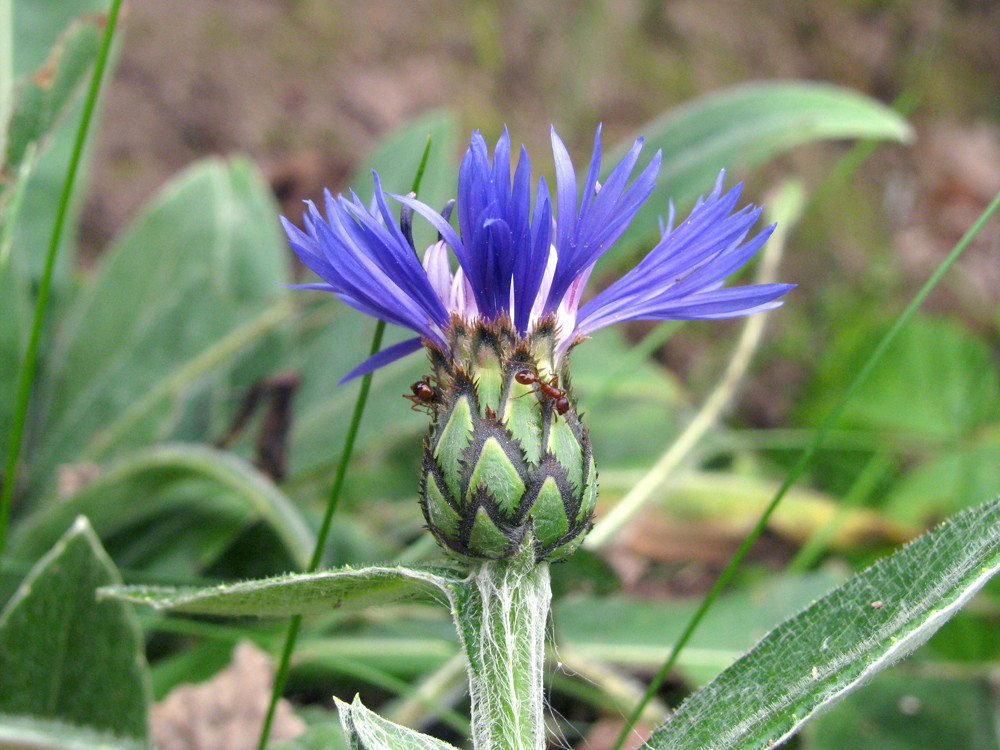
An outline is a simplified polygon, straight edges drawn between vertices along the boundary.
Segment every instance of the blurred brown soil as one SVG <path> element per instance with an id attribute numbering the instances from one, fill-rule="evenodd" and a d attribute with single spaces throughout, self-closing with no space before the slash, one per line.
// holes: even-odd
<path id="1" fill-rule="evenodd" d="M 540 165 L 546 165 L 548 126 L 552 122 L 579 153 L 587 148 L 597 121 L 605 124 L 606 142 L 622 137 L 648 119 L 693 96 L 753 79 L 809 78 L 851 86 L 889 102 L 904 93 L 919 95 L 918 125 L 962 140 L 964 134 L 949 122 L 969 123 L 1000 114 L 995 96 L 1000 57 L 1000 3 L 963 1 L 875 2 L 712 0 L 505 1 L 456 3 L 443 0 L 133 0 L 126 6 L 124 48 L 107 98 L 83 240 L 89 254 L 100 250 L 170 175 L 204 155 L 245 151 L 257 160 L 295 214 L 300 198 L 317 195 L 323 186 L 341 189 L 346 176 L 382 134 L 417 114 L 441 106 L 457 111 L 466 127 L 494 133 L 506 122 L 515 141 L 526 143 Z"/>

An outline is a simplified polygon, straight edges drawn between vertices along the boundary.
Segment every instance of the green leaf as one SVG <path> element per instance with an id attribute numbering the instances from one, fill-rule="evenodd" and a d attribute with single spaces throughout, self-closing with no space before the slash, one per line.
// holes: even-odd
<path id="1" fill-rule="evenodd" d="M 451 587 L 460 581 L 458 574 L 447 568 L 372 567 L 356 569 L 345 569 L 309 574 L 296 574 L 201 589 L 133 586 L 103 588 L 100 594 L 176 612 L 236 616 L 283 616 L 352 611 L 414 597 L 450 595 Z"/>
<path id="2" fill-rule="evenodd" d="M 810 717 L 920 646 L 1000 569 L 1000 499 L 963 512 L 857 576 L 772 631 L 714 681 L 685 701 L 668 722 L 655 731 L 647 744 L 652 750 L 716 749 L 769 747 L 785 741 Z"/>
<path id="3" fill-rule="evenodd" d="M 358 695 L 350 706 L 335 697 L 344 733 L 352 750 L 456 750 L 450 744 L 408 728 L 396 724 L 380 717 L 363 706 Z"/>
<path id="4" fill-rule="evenodd" d="M 197 164 L 175 180 L 121 237 L 110 251 L 98 279 L 69 316 L 70 328 L 62 332 L 50 363 L 51 376 L 41 400 L 46 406 L 31 463 L 34 484 L 49 480 L 56 464 L 102 461 L 119 452 L 172 437 L 185 415 L 206 431 L 226 403 L 230 419 L 235 409 L 233 394 L 263 376 L 274 363 L 274 331 L 292 312 L 280 282 L 287 280 L 286 248 L 279 232 L 274 201 L 263 179 L 247 161 L 235 159 L 226 162 L 211 160 Z"/>
<path id="5" fill-rule="evenodd" d="M 57 2 L 34 2 L 22 0 L 15 0 L 13 7 L 15 43 L 14 48 L 14 67 L 16 77 L 26 76 L 40 67 L 50 55 L 52 49 L 67 26 L 79 17 L 107 12 L 109 0 L 61 0 Z"/>
<path id="6" fill-rule="evenodd" d="M 575 658 L 594 663 L 609 663 L 640 670 L 658 667 L 669 654 L 670 644 L 678 638 L 699 603 L 688 600 L 664 602 L 645 601 L 616 597 L 583 597 L 558 602 L 554 605 L 553 622 L 561 648 L 572 651 Z M 726 595 L 715 604 L 689 644 L 681 653 L 678 668 L 687 680 L 696 684 L 705 684 L 728 666 L 779 622 L 793 615 L 831 589 L 842 580 L 830 574 L 812 574 L 796 578 L 776 577 L 755 588 Z M 733 628 L 734 622 L 740 622 L 740 628 Z M 592 615 L 600 611 L 599 620 Z"/>
<path id="7" fill-rule="evenodd" d="M 7 750 L 106 750 L 148 750 L 147 742 L 127 739 L 118 737 L 79 726 L 67 724 L 62 722 L 23 716 L 9 716 L 0 714 L 0 748 Z"/>
<path id="8" fill-rule="evenodd" d="M 99 20 L 93 17 L 75 20 L 68 26 L 43 67 L 37 71 L 32 78 L 22 84 L 10 121 L 6 154 L 4 154 L 5 167 L 10 173 L 19 168 L 29 144 L 45 139 L 65 112 L 69 103 L 84 84 L 97 56 L 101 32 Z"/>
<path id="9" fill-rule="evenodd" d="M 642 126 L 636 136 L 645 136 L 644 153 L 652 154 L 656 149 L 663 149 L 663 163 L 656 187 L 616 247 L 620 252 L 656 235 L 658 213 L 665 215 L 671 199 L 681 206 L 689 205 L 698 195 L 710 193 L 720 169 L 726 168 L 730 175 L 747 171 L 797 146 L 813 141 L 865 138 L 907 142 L 913 138 L 912 128 L 902 117 L 880 103 L 849 89 L 823 84 L 803 82 L 757 83 L 735 87 L 691 101 Z M 604 159 L 607 172 L 632 145 L 634 137 L 626 140 Z"/>
<path id="10" fill-rule="evenodd" d="M 915 316 L 894 340 L 857 395 L 847 404 L 840 423 L 859 434 L 862 445 L 900 455 L 906 471 L 891 489 L 884 507 L 886 517 L 896 521 L 925 525 L 968 506 L 969 497 L 984 497 L 996 491 L 1000 477 L 1000 438 L 994 424 L 1000 411 L 1000 382 L 991 345 L 955 320 L 923 314 Z M 804 404 L 804 420 L 817 424 L 830 411 L 841 383 L 861 366 L 888 324 L 883 320 L 861 315 L 849 323 L 826 353 Z M 822 455 L 815 473 L 832 489 L 853 483 L 860 453 L 829 450 Z"/>
<path id="11" fill-rule="evenodd" d="M 31 279 L 36 282 L 41 275 L 45 257 L 44 249 L 49 241 L 64 184 L 83 105 L 83 97 L 68 97 L 61 116 L 53 123 L 45 140 L 46 149 L 35 157 L 25 188 L 25 201 L 13 227 L 14 247 L 22 253 L 26 269 Z M 109 0 L 61 0 L 57 2 L 28 2 L 18 0 L 13 2 L 14 62 L 15 75 L 23 81 L 42 67 L 62 35 L 78 18 L 83 23 L 100 25 L 109 6 Z M 91 127 L 84 155 L 73 192 L 57 258 L 53 286 L 55 299 L 68 285 L 74 254 L 66 251 L 76 243 L 78 218 L 89 169 L 89 154 L 96 129 Z M 113 68 L 117 45 L 112 45 L 108 68 Z M 99 121 L 100 101 L 95 116 Z"/>
<path id="12" fill-rule="evenodd" d="M 95 602 L 97 587 L 120 584 L 120 579 L 85 518 L 80 517 L 54 548 L 32 569 L 0 617 L 0 713 L 55 719 L 124 737 L 147 738 L 147 714 L 150 690 L 141 634 L 131 609 L 116 601 Z"/>
<path id="13" fill-rule="evenodd" d="M 902 674 L 888 673 L 880 675 L 861 693 L 855 693 L 811 724 L 805 733 L 809 750 L 912 750 L 931 746 L 936 750 L 999 750 L 995 697 L 986 681 L 923 678 L 900 668 Z"/>
<path id="14" fill-rule="evenodd" d="M 948 442 L 940 454 L 929 457 L 906 473 L 890 490 L 883 506 L 885 516 L 909 523 L 928 524 L 937 519 L 958 511 L 965 505 L 964 498 L 988 495 L 1000 486 L 1000 434 L 995 426 L 974 431 L 967 438 Z"/>
<path id="15" fill-rule="evenodd" d="M 848 403 L 841 418 L 842 425 L 881 433 L 896 433 L 911 440 L 922 440 L 949 445 L 958 437 L 977 427 L 994 422 L 1000 410 L 1000 379 L 997 374 L 992 347 L 955 321 L 922 314 L 914 317 L 894 340 L 866 381 L 864 388 Z M 830 349 L 813 389 L 815 397 L 809 413 L 824 416 L 831 407 L 837 387 L 865 361 L 887 326 L 885 322 L 864 317 L 858 326 L 844 328 L 848 332 Z"/>
<path id="16" fill-rule="evenodd" d="M 329 721 L 313 724 L 304 734 L 292 739 L 268 742 L 268 750 L 348 750 L 348 746 L 339 723 L 335 721 Z"/>
<path id="17" fill-rule="evenodd" d="M 53 536 L 78 514 L 87 515 L 100 536 L 106 539 L 164 514 L 207 514 L 215 522 L 209 532 L 215 534 L 220 526 L 241 529 L 252 521 L 263 520 L 281 540 L 292 558 L 302 567 L 306 566 L 315 544 L 315 535 L 294 505 L 273 482 L 239 457 L 227 452 L 200 445 L 186 444 L 167 444 L 133 452 L 105 467 L 101 473 L 70 498 L 45 504 L 33 515 L 19 523 L 10 540 L 10 554 L 23 559 L 33 559 L 52 543 Z M 180 492 L 175 490 L 189 487 L 192 482 L 198 482 L 197 490 Z"/>

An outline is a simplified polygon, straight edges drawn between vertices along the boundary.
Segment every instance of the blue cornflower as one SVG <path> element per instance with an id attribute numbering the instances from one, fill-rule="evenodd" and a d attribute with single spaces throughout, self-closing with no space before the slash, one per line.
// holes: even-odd
<path id="1" fill-rule="evenodd" d="M 723 288 L 724 279 L 742 266 L 759 250 L 774 229 L 770 226 L 747 238 L 762 209 L 750 205 L 735 211 L 742 185 L 723 191 L 723 172 L 711 193 L 697 202 L 687 219 L 674 227 L 673 206 L 660 240 L 637 266 L 580 307 L 582 291 L 598 259 L 621 236 L 653 188 L 662 158 L 659 151 L 629 185 L 643 142 L 639 138 L 602 184 L 598 182 L 601 158 L 599 127 L 581 198 L 577 191 L 576 174 L 568 152 L 553 127 L 551 134 L 557 183 L 554 218 L 551 195 L 544 178 L 539 178 L 532 203 L 530 163 L 523 145 L 512 177 L 510 143 L 506 129 L 496 145 L 491 163 L 486 142 L 477 130 L 461 163 L 456 206 L 458 229 L 440 212 L 413 197 L 389 194 L 394 200 L 425 217 L 440 235 L 419 260 L 408 234 L 395 219 L 376 173 L 374 198 L 369 208 L 352 192 L 350 199 L 325 193 L 325 218 L 311 201 L 304 216 L 305 232 L 282 218 L 292 249 L 324 281 L 300 287 L 331 291 L 347 304 L 379 319 L 411 329 L 420 335 L 383 350 L 348 373 L 344 380 L 367 373 L 419 349 L 423 341 L 447 352 L 450 328 L 457 318 L 469 323 L 507 320 L 523 338 L 541 321 L 555 321 L 554 368 L 573 344 L 600 328 L 618 321 L 648 319 L 704 319 L 740 316 L 777 307 L 790 284 L 766 284 Z M 457 259 L 457 270 L 451 271 L 449 249 Z"/>
<path id="2" fill-rule="evenodd" d="M 428 344 L 431 374 L 412 385 L 411 401 L 431 415 L 421 469 L 420 502 L 428 527 L 449 554 L 469 564 L 509 558 L 531 546 L 536 562 L 561 560 L 579 546 L 591 525 L 597 498 L 597 469 L 587 427 L 581 420 L 571 386 L 567 353 L 575 343 L 601 327 L 621 320 L 722 318 L 774 308 L 790 284 L 770 284 L 723 288 L 724 279 L 740 267 L 764 244 L 773 227 L 748 237 L 761 209 L 752 206 L 736 210 L 740 186 L 723 192 L 721 173 L 713 191 L 675 228 L 672 208 L 659 242 L 637 266 L 581 307 L 582 290 L 600 256 L 621 236 L 653 188 L 661 159 L 660 152 L 631 180 L 643 144 L 639 139 L 600 185 L 600 129 L 580 197 L 570 156 L 553 128 L 551 135 L 557 183 L 554 206 L 544 177 L 532 191 L 529 159 L 523 147 L 512 176 L 509 138 L 505 129 L 491 157 L 483 137 L 476 131 L 460 166 L 457 201 L 442 214 L 414 197 L 385 194 L 377 175 L 372 203 L 325 194 L 326 218 L 309 202 L 304 232 L 284 221 L 292 248 L 323 282 L 303 286 L 331 291 L 352 307 L 420 334 L 367 359 L 344 378 L 364 374 Z M 419 259 L 412 242 L 412 213 L 421 214 L 440 235 Z M 388 205 L 389 197 L 403 205 L 398 223 Z M 457 229 L 449 222 L 452 207 L 457 214 Z"/>

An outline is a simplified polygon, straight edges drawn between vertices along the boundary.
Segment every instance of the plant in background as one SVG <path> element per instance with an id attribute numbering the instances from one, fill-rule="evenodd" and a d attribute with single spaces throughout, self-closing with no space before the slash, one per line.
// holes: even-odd
<path id="1" fill-rule="evenodd" d="M 59 236 L 72 235 L 72 177 L 80 158 L 100 80 L 92 80 L 83 117 L 63 117 L 110 51 L 117 1 L 107 22 L 68 3 L 16 4 L 0 1 L 0 27 L 13 43 L 0 44 L 0 142 L 0 360 L 0 422 L 11 423 L 0 504 L 0 586 L 9 597 L 0 612 L 0 745 L 124 749 L 147 745 L 150 687 L 161 693 L 229 655 L 233 631 L 268 642 L 274 632 L 247 619 L 234 627 L 144 615 L 145 630 L 185 633 L 184 646 L 149 669 L 130 599 L 180 614 L 292 616 L 274 693 L 283 686 L 302 615 L 327 614 L 306 626 L 301 654 L 307 661 L 328 645 L 327 680 L 346 674 L 376 681 L 374 664 L 394 662 L 379 683 L 465 735 L 469 722 L 445 704 L 467 664 L 475 747 L 541 747 L 545 742 L 543 684 L 550 563 L 569 557 L 589 530 L 596 497 L 598 426 L 676 406 L 640 377 L 626 382 L 633 412 L 598 409 L 592 383 L 614 382 L 651 352 L 659 329 L 631 353 L 608 331 L 576 350 L 589 335 L 618 320 L 731 317 L 777 306 L 787 284 L 721 285 L 770 238 L 766 254 L 783 243 L 781 228 L 750 233 L 760 209 L 736 209 L 740 190 L 716 188 L 676 224 L 668 195 L 688 205 L 728 163 L 745 170 L 805 141 L 829 138 L 909 139 L 910 129 L 897 114 L 852 92 L 817 84 L 767 83 L 719 91 L 646 126 L 649 141 L 664 150 L 637 172 L 640 143 L 627 143 L 602 170 L 599 137 L 586 171 L 576 174 L 564 144 L 552 133 L 557 189 L 534 183 L 523 150 L 514 170 L 506 132 L 492 153 L 477 133 L 459 169 L 457 201 L 440 213 L 458 147 L 452 115 L 440 112 L 409 124 L 375 150 L 374 201 L 332 197 L 307 212 L 304 232 L 285 224 L 292 245 L 329 290 L 353 307 L 418 334 L 354 367 L 360 322 L 329 296 L 288 293 L 285 240 L 265 181 L 242 159 L 196 164 L 152 202 L 91 272 L 78 279 L 56 260 Z M 1000 503 L 971 508 L 824 596 L 802 576 L 795 606 L 770 610 L 728 593 L 713 613 L 746 624 L 739 637 L 775 628 L 734 663 L 732 643 L 705 637 L 722 661 L 695 677 L 696 661 L 677 661 L 709 606 L 889 343 L 1000 203 L 994 202 L 857 370 L 809 447 L 692 618 L 676 602 L 656 603 L 653 625 L 630 621 L 628 597 L 574 601 L 555 620 L 561 655 L 607 696 L 587 700 L 616 714 L 637 702 L 625 732 L 675 663 L 694 692 L 650 737 L 650 750 L 770 747 L 795 733 L 810 717 L 922 643 L 1000 568 Z M 366 564 L 397 553 L 373 530 L 347 555 L 325 537 L 349 466 L 353 486 L 383 488 L 391 476 L 381 463 L 348 460 L 373 371 L 424 346 L 431 368 L 407 394 L 430 428 L 402 409 L 398 395 L 417 374 L 401 365 L 380 371 L 366 426 L 379 450 L 427 431 L 418 484 L 425 520 L 450 561 L 434 565 Z M 605 502 L 625 493 L 585 542 L 599 548 L 671 475 L 714 421 L 748 357 L 742 339 L 719 386 L 679 436 L 657 421 L 660 460 L 635 485 L 622 463 L 604 458 Z M 300 374 L 288 482 L 254 469 L 238 393 L 263 400 L 274 374 Z M 445 603 L 457 626 L 461 655 L 443 638 L 402 644 L 398 634 L 371 638 L 375 622 L 346 629 L 330 625 L 367 607 L 410 597 Z M 419 721 L 398 706 L 391 722 L 355 702 L 337 706 L 352 748 L 451 747 L 407 727 Z M 647 655 L 639 667 L 654 670 L 666 645 L 672 649 L 644 698 L 612 693 L 615 650 L 639 637 Z M 608 268 L 640 247 L 649 251 L 637 265 L 584 304 L 583 288 L 601 256 Z M 919 358 L 921 331 L 933 330 L 944 359 L 966 347 L 924 325 L 894 355 L 883 381 Z M 290 744 L 296 750 L 338 746 L 330 713 L 319 709 L 311 732 Z M 330 483 L 330 445 L 345 446 L 318 534 L 309 507 Z M 344 393 L 327 379 L 365 374 L 352 421 Z M 209 586 L 228 570 L 236 577 L 274 574 L 293 567 L 305 573 Z M 188 581 L 181 587 L 124 586 L 112 560 L 127 567 L 130 582 Z M 987 388 L 974 427 L 995 422 L 995 399 Z M 438 240 L 415 245 L 413 217 L 420 213 Z M 419 197 L 383 191 L 425 173 Z M 949 719 L 975 723 L 970 699 L 957 699 Z M 968 618 L 995 634 L 988 601 Z M 993 359 L 977 350 L 962 360 L 987 373 Z M 597 638 L 593 670 L 573 651 Z M 50 281 L 59 316 L 41 325 Z M 434 154 L 416 165 L 428 132 L 434 133 Z M 333 547 L 346 567 L 319 570 Z M 289 425 L 276 403 L 264 424 Z M 429 668 L 391 655 L 403 652 L 428 658 Z M 47 240 L 50 248 L 44 272 L 34 261 Z M 804 747 L 843 746 L 805 735 Z M 56 469 L 77 480 L 56 489 Z M 442 617 L 422 607 L 400 616 Z M 581 404 L 595 433 L 593 444 L 581 417 Z M 744 330 L 758 329 L 763 316 L 750 316 Z M 420 560 L 419 544 L 398 559 Z M 669 217 L 655 238 L 656 213 Z"/>
<path id="2" fill-rule="evenodd" d="M 398 223 L 377 178 L 371 209 L 358 198 L 326 198 L 326 217 L 310 204 L 303 232 L 284 222 L 294 250 L 324 281 L 303 287 L 329 291 L 363 312 L 409 327 L 422 335 L 370 357 L 344 377 L 356 377 L 426 345 L 433 373 L 413 384 L 410 400 L 431 417 L 422 466 L 421 503 L 429 528 L 457 565 L 344 569 L 196 590 L 132 587 L 108 590 L 118 596 L 180 612 L 215 614 L 306 614 L 429 593 L 448 603 L 463 648 L 469 682 L 474 748 L 545 748 L 543 670 L 550 599 L 549 563 L 563 558 L 579 545 L 590 526 L 597 474 L 585 428 L 578 417 L 569 377 L 569 351 L 592 330 L 617 320 L 651 317 L 705 318 L 743 315 L 777 306 L 787 283 L 724 287 L 721 282 L 760 249 L 772 228 L 747 239 L 760 209 L 735 211 L 739 188 L 722 193 L 722 179 L 676 228 L 670 219 L 654 249 L 632 270 L 581 307 L 582 286 L 601 253 L 621 234 L 652 187 L 658 157 L 626 188 L 639 154 L 639 141 L 599 186 L 600 145 L 596 147 L 579 202 L 569 157 L 553 132 L 558 179 L 554 225 L 545 181 L 540 181 L 531 211 L 528 158 L 522 153 L 511 183 L 507 134 L 503 134 L 490 162 L 482 136 L 475 135 L 460 169 L 457 233 L 444 216 L 411 196 L 390 196 L 404 206 Z M 650 750 L 767 747 L 791 737 L 812 715 L 917 647 L 1000 569 L 1000 501 L 971 509 L 817 601 L 772 631 L 754 649 L 689 698 L 649 739 Z M 338 701 L 343 729 L 354 748 L 451 747 L 377 716 L 356 700 L 350 705 Z M 410 209 L 425 216 L 440 235 L 420 262 L 413 243 Z M 781 498 L 782 490 L 717 585 L 725 581 Z M 666 673 L 704 612 L 699 611 L 661 671 Z M 445 253 L 450 248 L 459 263 L 453 271 Z"/>

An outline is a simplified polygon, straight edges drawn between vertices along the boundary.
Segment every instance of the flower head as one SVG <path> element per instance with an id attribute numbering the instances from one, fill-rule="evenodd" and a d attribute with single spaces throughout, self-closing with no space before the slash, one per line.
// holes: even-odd
<path id="1" fill-rule="evenodd" d="M 771 284 L 723 288 L 724 279 L 747 262 L 769 236 L 771 227 L 747 239 L 761 209 L 748 207 L 735 212 L 740 186 L 723 193 L 721 173 L 712 193 L 699 201 L 686 220 L 673 227 L 673 210 L 659 242 L 634 269 L 581 306 L 583 288 L 600 256 L 621 236 L 652 189 L 660 163 L 659 153 L 631 180 L 643 144 L 638 140 L 601 185 L 598 181 L 601 157 L 599 129 L 581 196 L 577 194 L 576 174 L 565 146 L 552 130 L 557 186 L 554 205 L 543 177 L 532 190 L 529 160 L 523 146 L 512 176 L 509 139 L 505 130 L 491 157 L 484 139 L 477 131 L 461 164 L 456 204 L 457 230 L 450 222 L 451 206 L 443 214 L 411 196 L 385 194 L 375 174 L 375 195 L 369 208 L 353 193 L 350 199 L 325 195 L 326 218 L 309 202 L 304 232 L 284 221 L 292 248 L 323 282 L 303 286 L 331 291 L 348 304 L 379 319 L 409 328 L 419 335 L 385 350 L 353 369 L 344 379 L 366 373 L 427 345 L 433 374 L 414 384 L 410 400 L 433 415 L 424 450 L 420 498 L 427 526 L 450 555 L 467 562 L 508 558 L 530 543 L 538 561 L 558 561 L 576 549 L 590 528 L 597 495 L 596 468 L 587 429 L 578 416 L 569 378 L 568 353 L 575 343 L 601 327 L 623 320 L 716 318 L 742 315 L 775 307 L 790 284 Z M 413 212 L 421 214 L 440 236 L 419 259 L 409 231 Z M 389 207 L 388 197 L 403 205 L 398 223 Z M 453 272 L 449 252 L 458 260 Z"/>
<path id="2" fill-rule="evenodd" d="M 747 239 L 761 209 L 749 206 L 735 212 L 742 185 L 723 191 L 723 172 L 711 193 L 698 202 L 686 220 L 673 227 L 673 211 L 658 243 L 635 268 L 580 307 L 583 289 L 597 261 L 622 234 L 653 189 L 661 158 L 659 151 L 629 185 L 643 144 L 640 138 L 601 184 L 598 180 L 601 159 L 600 128 L 581 196 L 577 192 L 576 173 L 567 150 L 553 128 L 551 136 L 556 172 L 555 208 L 544 177 L 532 191 L 529 159 L 523 146 L 512 177 L 510 143 L 506 129 L 498 142 L 491 161 L 485 140 L 477 130 L 461 164 L 456 208 L 458 229 L 453 228 L 447 216 L 413 197 L 385 193 L 376 173 L 374 197 L 369 208 L 352 192 L 351 199 L 325 193 L 325 218 L 311 201 L 304 216 L 305 232 L 282 218 L 291 245 L 302 261 L 322 279 L 322 283 L 300 285 L 329 291 L 362 312 L 412 330 L 419 335 L 382 351 L 347 374 L 345 380 L 373 370 L 420 348 L 422 340 L 447 350 L 452 320 L 493 322 L 505 318 L 521 336 L 526 336 L 543 320 L 554 320 L 557 339 L 554 367 L 576 341 L 613 322 L 642 319 L 702 319 L 740 316 L 780 306 L 779 298 L 793 285 L 779 283 L 723 288 L 724 279 L 745 264 L 768 239 L 772 226 Z M 425 250 L 422 261 L 388 205 L 387 196 L 425 217 L 438 232 L 441 239 Z M 456 271 L 450 270 L 449 249 L 458 261 Z"/>

